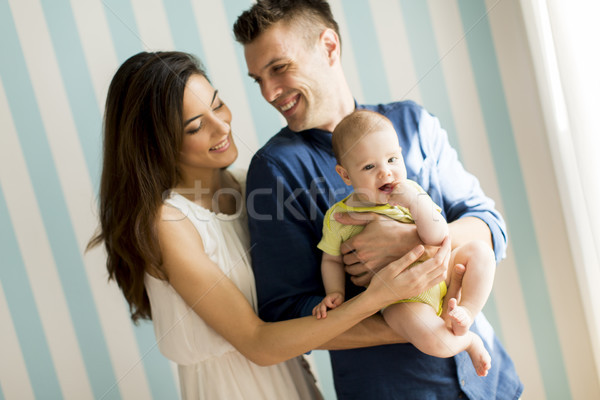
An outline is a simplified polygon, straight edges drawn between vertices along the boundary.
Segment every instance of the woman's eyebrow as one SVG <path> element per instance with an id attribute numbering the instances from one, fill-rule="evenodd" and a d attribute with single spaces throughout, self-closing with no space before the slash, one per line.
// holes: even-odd
<path id="1" fill-rule="evenodd" d="M 191 122 L 198 118 L 202 117 L 203 115 L 204 114 L 199 114 L 185 121 L 184 122 L 184 126 L 188 125 Z M 213 103 L 217 96 L 218 92 L 218 90 L 215 90 L 213 94 L 213 96 L 211 100 L 210 106 L 212 106 Z"/>

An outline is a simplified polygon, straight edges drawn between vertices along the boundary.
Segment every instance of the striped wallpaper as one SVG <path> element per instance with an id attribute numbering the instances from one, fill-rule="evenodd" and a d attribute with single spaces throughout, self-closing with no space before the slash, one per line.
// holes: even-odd
<path id="1" fill-rule="evenodd" d="M 0 0 L 0 399 L 162 399 L 178 397 L 177 378 L 173 365 L 158 352 L 150 322 L 134 326 L 129 320 L 127 307 L 115 284 L 107 284 L 102 249 L 82 253 L 96 226 L 96 196 L 100 172 L 101 128 L 105 96 L 111 76 L 126 58 L 142 50 L 182 50 L 197 54 L 204 61 L 212 81 L 234 113 L 233 128 L 240 149 L 239 166 L 246 167 L 252 155 L 284 122 L 264 101 L 254 83 L 247 77 L 242 48 L 232 40 L 231 27 L 237 16 L 252 3 L 245 0 Z M 344 45 L 343 64 L 352 89 L 359 102 L 384 102 L 404 98 L 418 101 L 440 118 L 467 169 L 476 174 L 507 220 L 509 235 L 508 257 L 499 265 L 494 291 L 484 311 L 513 358 L 525 385 L 524 399 L 600 399 L 600 385 L 578 288 L 545 129 L 519 2 L 513 0 L 334 0 L 330 2 L 341 28 Z M 317 351 L 314 358 L 326 398 L 334 399 L 326 352 Z"/>

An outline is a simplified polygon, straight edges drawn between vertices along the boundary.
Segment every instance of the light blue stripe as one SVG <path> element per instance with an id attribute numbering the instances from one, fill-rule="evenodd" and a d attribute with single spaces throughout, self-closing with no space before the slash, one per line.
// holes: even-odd
<path id="1" fill-rule="evenodd" d="M 242 79 L 244 86 L 244 91 L 250 108 L 259 145 L 263 145 L 282 128 L 282 124 L 279 118 L 279 114 L 274 107 L 267 103 L 260 93 L 260 88 L 252 79 L 247 76 L 247 68 L 242 46 L 236 42 L 234 45 L 239 69 L 243 75 Z M 223 2 L 229 25 L 229 30 L 230 36 L 218 39 L 221 40 L 234 40 L 233 29 L 233 25 L 240 14 L 251 6 L 252 2 L 248 0 L 228 0 Z M 245 132 L 236 132 L 243 137 L 248 134 Z M 232 111 L 235 117 L 235 110 Z"/>
<path id="2" fill-rule="evenodd" d="M 31 383 L 36 398 L 62 398 L 62 394 L 47 342 L 28 278 L 10 218 L 2 188 L 0 186 L 0 253 L 2 257 L 2 265 L 0 269 L 0 277 L 10 312 Z M 0 399 L 3 398 L 0 386 Z M 0 35 L 5 33 L 0 29 Z M 8 321 L 2 321 L 3 325 Z"/>
<path id="3" fill-rule="evenodd" d="M 108 24 L 117 55 L 119 64 L 135 54 L 143 50 L 143 46 L 135 19 L 133 9 L 130 1 L 124 0 L 102 0 L 102 2 Z"/>
<path id="4" fill-rule="evenodd" d="M 66 298 L 88 376 L 95 394 L 100 394 L 116 380 L 112 367 L 87 278 L 84 265 L 75 236 L 45 132 L 39 109 L 27 71 L 26 64 L 6 0 L 0 0 L 0 26 L 4 27 L 0 40 L 3 57 L 11 61 L 11 67 L 6 63 L 0 64 L 0 77 L 4 82 L 10 108 L 13 116 L 44 224 L 46 233 L 52 249 L 54 259 Z"/>
<path id="5" fill-rule="evenodd" d="M 139 325 L 135 327 L 136 336 L 140 351 L 140 355 L 142 358 L 150 377 L 149 382 L 154 399 L 177 399 L 179 395 L 179 383 L 175 381 L 169 362 L 160 352 L 157 345 L 152 322 L 144 320 L 140 321 Z"/>
<path id="6" fill-rule="evenodd" d="M 469 32 L 466 37 L 493 158 L 496 171 L 502 171 L 497 175 L 505 209 L 507 222 L 515 255 L 529 319 L 531 323 L 539 366 L 547 393 L 556 399 L 570 399 L 571 395 L 555 321 L 550 304 L 550 299 L 536 237 L 533 227 L 533 221 L 523 179 L 512 127 L 507 105 L 484 1 L 460 0 L 458 2 L 465 32 Z"/>
<path id="7" fill-rule="evenodd" d="M 163 1 L 170 30 L 171 31 L 175 47 L 179 51 L 187 52 L 198 56 L 201 60 L 207 69 L 205 53 L 199 36 L 199 32 L 190 0 L 167 0 Z M 208 72 L 210 77 L 210 71 L 206 71 Z"/>
<path id="8" fill-rule="evenodd" d="M 315 362 L 318 373 L 318 379 L 322 394 L 325 400 L 333 400 L 337 399 L 337 397 L 333 381 L 333 375 L 332 371 L 330 358 L 328 350 L 317 350 L 312 352 L 313 358 Z"/>
<path id="9" fill-rule="evenodd" d="M 94 91 L 90 74 L 88 70 L 82 46 L 76 26 L 74 16 L 67 0 L 43 0 L 42 4 L 53 46 L 55 50 L 64 85 L 68 96 L 70 106 L 93 187 L 98 187 L 100 178 L 101 150 L 102 144 L 100 138 L 102 120 Z"/>
<path id="10" fill-rule="evenodd" d="M 400 0 L 400 4 L 403 11 L 403 18 L 406 28 L 414 64 L 419 81 L 419 88 L 421 92 L 424 106 L 439 118 L 442 127 L 447 131 L 450 143 L 457 151 L 460 159 L 460 148 L 446 84 L 442 69 L 440 56 L 438 50 L 431 18 L 426 1 Z"/>
<path id="11" fill-rule="evenodd" d="M 391 95 L 383 66 L 383 59 L 376 32 L 373 18 L 370 7 L 367 0 L 356 0 L 343 2 L 344 15 L 348 26 L 348 30 L 350 35 L 351 45 L 353 49 L 360 78 L 362 90 L 365 98 L 365 103 L 386 103 L 392 101 Z"/>

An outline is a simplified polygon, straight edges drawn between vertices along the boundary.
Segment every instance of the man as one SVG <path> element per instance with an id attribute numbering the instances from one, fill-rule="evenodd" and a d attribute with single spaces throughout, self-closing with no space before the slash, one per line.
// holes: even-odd
<path id="1" fill-rule="evenodd" d="M 243 44 L 249 74 L 259 85 L 264 98 L 284 116 L 288 124 L 255 155 L 250 166 L 247 183 L 247 198 L 252 246 L 252 255 L 261 318 L 272 321 L 310 315 L 313 308 L 324 296 L 320 273 L 321 252 L 315 247 L 321 238 L 323 215 L 330 205 L 346 196 L 350 190 L 335 172 L 335 160 L 331 147 L 331 132 L 340 120 L 356 108 L 367 108 L 384 114 L 391 120 L 399 136 L 409 178 L 418 182 L 443 209 L 443 214 L 448 221 L 453 247 L 475 239 L 484 240 L 494 249 L 498 261 L 504 256 L 506 247 L 505 224 L 491 200 L 483 194 L 476 179 L 464 170 L 437 119 L 412 102 L 401 102 L 375 106 L 357 105 L 348 86 L 341 64 L 341 46 L 338 27 L 325 0 L 260 0 L 238 18 L 234 28 L 237 41 Z M 367 320 L 324 346 L 330 350 L 336 390 L 339 399 L 434 399 L 438 398 L 507 399 L 519 398 L 522 385 L 509 358 L 483 316 L 477 318 L 472 330 L 481 336 L 492 357 L 492 368 L 486 378 L 478 378 L 465 352 L 448 359 L 435 358 L 424 354 L 392 333 L 378 315 Z M 347 283 L 346 293 L 348 298 L 360 292 L 380 267 L 400 257 L 420 242 L 414 225 L 388 223 L 374 216 L 363 232 L 342 245 L 346 270 L 352 277 Z M 340 222 L 358 223 L 347 216 L 341 217 Z"/>

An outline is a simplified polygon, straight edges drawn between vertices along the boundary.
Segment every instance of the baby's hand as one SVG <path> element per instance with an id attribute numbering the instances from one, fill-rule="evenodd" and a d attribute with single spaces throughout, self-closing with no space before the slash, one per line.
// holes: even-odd
<path id="1" fill-rule="evenodd" d="M 344 295 L 338 292 L 334 292 L 329 294 L 323 299 L 321 303 L 314 307 L 312 313 L 314 315 L 319 319 L 326 318 L 328 309 L 333 309 L 337 307 L 343 303 L 344 299 Z"/>
<path id="2" fill-rule="evenodd" d="M 393 206 L 401 206 L 409 208 L 412 203 L 416 198 L 418 194 L 418 192 L 416 188 L 406 180 L 404 180 L 395 185 L 393 190 L 388 199 L 388 203 Z"/>

